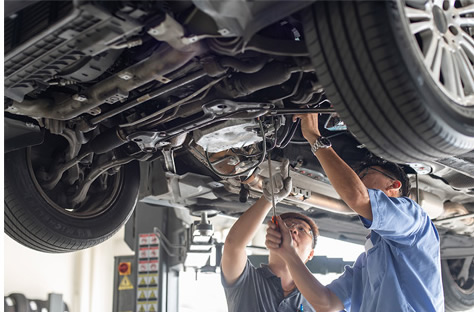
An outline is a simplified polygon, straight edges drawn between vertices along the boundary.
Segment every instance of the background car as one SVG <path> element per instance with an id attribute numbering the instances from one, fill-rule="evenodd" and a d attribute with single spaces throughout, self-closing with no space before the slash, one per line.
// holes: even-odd
<path id="1" fill-rule="evenodd" d="M 441 234 L 443 269 L 447 308 L 455 312 L 474 305 L 474 218 L 474 5 L 472 1 L 274 1 L 55 1 L 5 2 L 5 232 L 19 243 L 42 252 L 66 252 L 87 248 L 106 240 L 127 221 L 138 199 L 152 198 L 185 207 L 196 214 L 221 213 L 238 217 L 261 193 L 261 179 L 269 175 L 265 159 L 271 157 L 275 166 L 284 156 L 291 161 L 295 190 L 279 207 L 277 212 L 300 211 L 318 220 L 322 234 L 359 243 L 365 232 L 354 215 L 335 193 L 292 119 L 294 113 L 319 112 L 322 131 L 345 161 L 353 165 L 373 155 L 402 164 L 413 180 L 415 198 L 429 213 Z"/>

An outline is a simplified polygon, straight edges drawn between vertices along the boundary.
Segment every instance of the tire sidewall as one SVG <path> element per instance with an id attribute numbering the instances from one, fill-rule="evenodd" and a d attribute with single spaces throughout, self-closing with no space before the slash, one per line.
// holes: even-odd
<path id="1" fill-rule="evenodd" d="M 5 209 L 15 216 L 22 217 L 25 221 L 22 225 L 32 227 L 27 231 L 33 231 L 33 227 L 40 228 L 40 231 L 49 233 L 43 237 L 51 236 L 70 244 L 77 245 L 85 244 L 94 245 L 108 238 L 120 228 L 128 219 L 133 211 L 138 197 L 139 177 L 139 168 L 137 162 L 132 162 L 122 167 L 121 188 L 110 207 L 103 213 L 90 218 L 77 218 L 70 214 L 62 213 L 48 203 L 38 191 L 28 169 L 27 160 L 27 149 L 5 154 L 5 184 L 10 186 L 10 191 L 14 194 L 7 194 L 14 197 L 16 208 L 9 207 L 5 202 Z"/>
<path id="2" fill-rule="evenodd" d="M 453 279 L 451 274 L 447 260 L 442 260 L 441 267 L 442 265 L 442 276 L 444 293 L 446 306 L 449 311 L 459 311 L 471 308 L 474 306 L 474 293 L 466 294 L 460 291 L 458 286 Z"/>
<path id="3" fill-rule="evenodd" d="M 403 21 L 405 17 L 401 12 L 404 1 L 391 0 L 387 2 L 387 8 L 390 24 L 395 42 L 405 63 L 403 65 L 410 74 L 411 83 L 418 94 L 422 103 L 428 107 L 433 118 L 445 127 L 451 128 L 460 134 L 464 135 L 466 140 L 473 140 L 474 134 L 474 107 L 469 108 L 461 106 L 448 97 L 434 82 L 424 64 L 415 41 L 410 37 L 407 23 Z"/>
<path id="4" fill-rule="evenodd" d="M 424 65 L 413 58 L 416 54 L 410 52 L 409 38 L 402 30 L 402 21 L 394 0 L 381 1 L 315 2 L 311 10 L 303 13 L 303 21 L 308 49 L 318 77 L 325 89 L 328 97 L 352 133 L 370 152 L 388 160 L 398 163 L 415 163 L 446 158 L 451 156 L 464 154 L 474 148 L 474 116 L 460 114 L 432 79 Z M 423 83 L 419 86 L 416 81 L 420 76 Z"/>
<path id="5" fill-rule="evenodd" d="M 23 311 L 28 312 L 30 311 L 28 301 L 25 295 L 21 293 L 13 293 L 9 295 L 8 295 L 15 303 L 14 307 L 14 311 Z"/>

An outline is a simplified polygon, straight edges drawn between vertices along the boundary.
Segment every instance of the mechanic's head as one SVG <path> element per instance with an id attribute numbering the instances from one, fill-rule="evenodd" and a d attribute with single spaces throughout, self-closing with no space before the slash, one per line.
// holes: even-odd
<path id="1" fill-rule="evenodd" d="M 317 240 L 318 235 L 319 237 L 319 231 L 318 227 L 314 221 L 309 217 L 305 215 L 298 213 L 288 212 L 290 213 L 284 213 L 280 215 L 280 216 L 288 227 L 292 230 L 295 230 L 299 232 L 308 236 L 308 238 L 311 238 L 311 246 L 313 250 L 316 246 Z"/>
<path id="2" fill-rule="evenodd" d="M 361 163 L 355 171 L 366 185 L 375 179 L 383 179 L 387 180 L 386 183 L 390 183 L 389 185 L 394 188 L 398 190 L 398 196 L 409 196 L 410 192 L 410 182 L 407 175 L 403 169 L 398 165 L 376 157 L 373 157 L 368 160 Z M 374 175 L 376 176 L 369 176 Z"/>
<path id="3" fill-rule="evenodd" d="M 300 259 L 306 263 L 307 261 L 311 260 L 314 254 L 314 250 L 319 232 L 318 228 L 314 221 L 310 218 L 302 214 L 290 212 L 291 213 L 284 213 L 280 215 L 283 221 L 289 229 L 293 238 L 293 242 L 295 246 Z"/>

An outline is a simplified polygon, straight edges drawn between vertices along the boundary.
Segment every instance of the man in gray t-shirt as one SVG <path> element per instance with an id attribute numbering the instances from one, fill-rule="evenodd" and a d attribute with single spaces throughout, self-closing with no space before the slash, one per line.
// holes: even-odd
<path id="1" fill-rule="evenodd" d="M 272 207 L 269 184 L 267 180 L 264 184 L 264 195 L 237 220 L 229 232 L 225 242 L 221 265 L 221 278 L 225 291 L 229 312 L 246 311 L 250 312 L 275 311 L 283 312 L 310 311 L 315 311 L 298 290 L 282 258 L 270 251 L 269 264 L 256 269 L 249 261 L 245 250 L 246 246 L 254 236 Z M 286 213 L 281 215 L 282 220 L 290 230 L 295 247 L 301 260 L 306 262 L 312 258 L 319 230 L 313 220 L 304 215 L 296 213 Z M 274 175 L 274 182 L 275 201 L 280 201 L 288 195 L 292 187 L 291 179 L 288 174 L 289 160 L 283 160 L 280 172 Z"/>

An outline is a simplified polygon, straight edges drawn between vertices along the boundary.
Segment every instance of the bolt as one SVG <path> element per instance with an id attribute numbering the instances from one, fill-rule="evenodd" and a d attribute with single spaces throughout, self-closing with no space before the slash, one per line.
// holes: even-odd
<path id="1" fill-rule="evenodd" d="M 159 27 L 161 26 L 159 24 L 158 26 L 149 30 L 148 33 L 151 35 L 159 35 L 163 33 Z"/>
<path id="2" fill-rule="evenodd" d="M 225 36 L 231 33 L 230 32 L 228 29 L 224 28 L 221 29 L 219 29 L 218 32 L 220 34 L 223 36 Z"/>
<path id="3" fill-rule="evenodd" d="M 78 94 L 76 94 L 72 96 L 72 99 L 80 102 L 84 102 L 87 101 L 87 97 L 84 95 Z"/>
<path id="4" fill-rule="evenodd" d="M 172 80 L 164 76 L 159 76 L 155 79 L 158 81 L 165 84 L 169 83 Z"/>
<path id="5" fill-rule="evenodd" d="M 124 80 L 129 80 L 133 78 L 133 74 L 132 74 L 129 72 L 123 72 L 119 74 L 118 73 L 118 77 Z"/>
<path id="6" fill-rule="evenodd" d="M 198 41 L 199 39 L 199 37 L 195 35 L 188 37 L 184 37 L 182 40 L 183 43 L 187 45 L 188 44 L 190 44 Z"/>
<path id="7" fill-rule="evenodd" d="M 101 113 L 101 109 L 99 108 L 95 108 L 91 109 L 88 113 L 92 115 L 97 115 Z"/>

